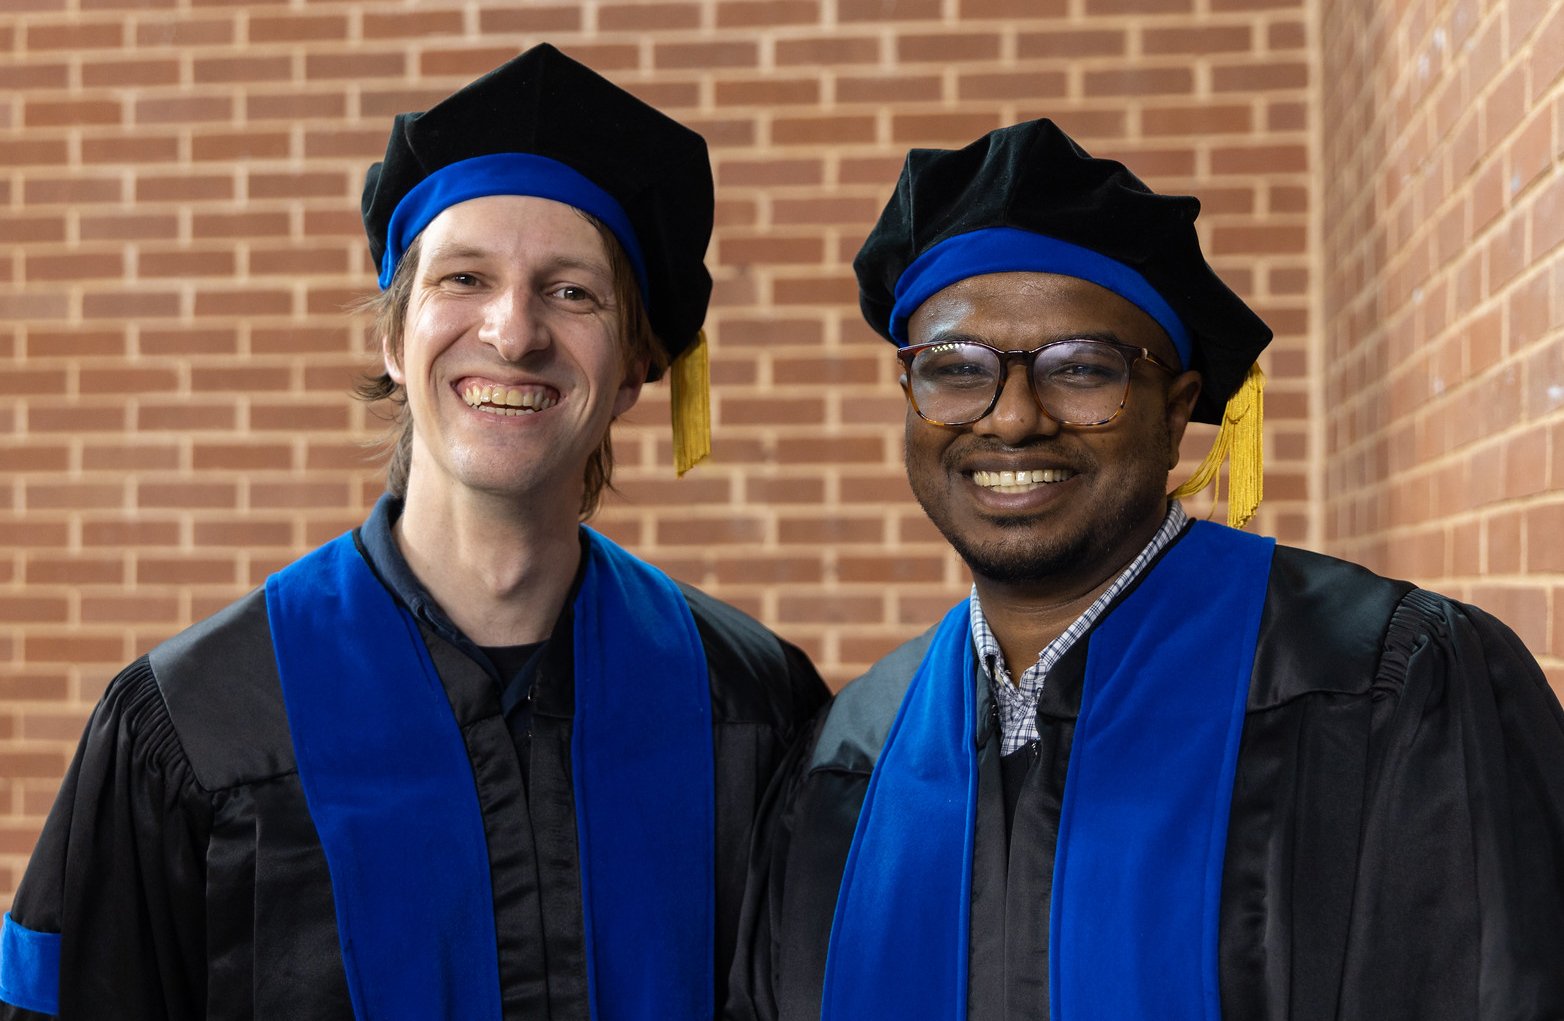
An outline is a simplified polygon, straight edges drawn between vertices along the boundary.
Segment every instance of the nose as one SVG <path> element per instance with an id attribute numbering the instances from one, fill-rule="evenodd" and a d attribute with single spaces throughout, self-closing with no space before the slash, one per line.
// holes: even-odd
<path id="1" fill-rule="evenodd" d="M 508 362 L 518 362 L 530 353 L 547 347 L 552 342 L 543 317 L 543 303 L 539 297 L 523 287 L 508 287 L 496 290 L 485 306 L 479 332 L 480 341 L 494 348 L 499 355 Z"/>
<path id="2" fill-rule="evenodd" d="M 992 436 L 1011 446 L 1019 446 L 1039 436 L 1052 436 L 1059 432 L 1060 424 L 1045 413 L 1036 398 L 1031 384 L 1029 366 L 1018 361 L 1009 366 L 997 401 L 988 414 L 971 426 L 975 434 Z"/>

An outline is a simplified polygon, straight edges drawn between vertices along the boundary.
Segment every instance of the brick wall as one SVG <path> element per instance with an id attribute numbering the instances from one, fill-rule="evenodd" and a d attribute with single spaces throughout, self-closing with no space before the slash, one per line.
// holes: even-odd
<path id="1" fill-rule="evenodd" d="M 1296 0 L 735 0 L 653 3 L 237 3 L 226 0 L 7 0 L 0 21 L 0 545 L 0 904 L 6 903 L 90 706 L 122 663 L 244 591 L 300 552 L 359 521 L 380 488 L 364 449 L 381 427 L 344 393 L 364 361 L 364 332 L 341 309 L 372 282 L 355 209 L 363 168 L 380 154 L 392 112 L 420 108 L 535 41 L 549 39 L 700 130 L 711 140 L 721 204 L 709 261 L 718 283 L 712 317 L 717 456 L 682 481 L 671 478 L 664 386 L 654 387 L 619 432 L 619 487 L 599 523 L 665 567 L 754 612 L 809 650 L 838 683 L 929 622 L 965 589 L 964 573 L 909 496 L 899 456 L 902 407 L 889 350 L 859 322 L 849 263 L 911 145 L 957 146 L 1002 123 L 1050 114 L 1097 154 L 1122 157 L 1155 187 L 1202 194 L 1204 235 L 1216 266 L 1278 329 L 1271 354 L 1269 501 L 1260 526 L 1293 541 L 1319 542 L 1307 409 L 1317 253 L 1311 246 L 1313 32 Z"/>
<path id="2" fill-rule="evenodd" d="M 1325 394 L 1324 509 L 1328 549 L 1477 602 L 1506 620 L 1542 661 L 1556 688 L 1564 688 L 1564 298 L 1564 9 L 1546 0 L 1397 2 L 1326 0 L 1323 20 L 1322 175 Z"/>

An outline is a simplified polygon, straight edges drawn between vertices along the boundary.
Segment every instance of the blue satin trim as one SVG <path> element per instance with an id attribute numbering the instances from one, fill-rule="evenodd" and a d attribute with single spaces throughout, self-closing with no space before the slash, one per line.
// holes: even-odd
<path id="1" fill-rule="evenodd" d="M 1220 1016 L 1218 981 L 1218 911 L 1232 784 L 1274 542 L 1201 521 L 1180 538 L 1090 636 L 1081 714 L 1076 724 L 1059 830 L 1050 925 L 1050 1016 L 1057 1021 L 1120 1021 L 1125 1018 L 1215 1019 Z M 822 1021 L 881 1016 L 942 1021 L 965 1017 L 973 823 L 976 803 L 975 670 L 965 602 L 945 617 L 907 693 L 872 776 L 844 873 L 826 968 Z"/>
<path id="2" fill-rule="evenodd" d="M 439 168 L 414 186 L 397 204 L 388 223 L 386 242 L 379 270 L 379 287 L 388 288 L 400 260 L 413 240 L 442 211 L 461 202 L 492 195 L 521 195 L 538 197 L 560 202 L 592 214 L 609 228 L 624 249 L 632 265 L 644 300 L 649 292 L 645 260 L 631 221 L 616 198 L 567 164 L 537 154 L 509 152 L 474 157 Z"/>
<path id="3" fill-rule="evenodd" d="M 1221 1018 L 1218 975 L 1218 915 L 1233 782 L 1259 628 L 1275 541 L 1198 521 L 1093 634 L 1061 813 L 1050 925 L 1051 1016 L 1066 1021 L 1154 1016 L 1169 1021 Z"/>
<path id="4" fill-rule="evenodd" d="M 827 1021 L 874 1018 L 941 1021 L 966 1015 L 969 909 L 977 784 L 975 745 L 975 671 L 967 600 L 946 614 L 896 716 L 869 784 L 840 884 L 825 973 L 821 1017 Z"/>
<path id="5" fill-rule="evenodd" d="M 1191 365 L 1192 341 L 1184 323 L 1164 297 L 1137 271 L 1125 264 L 1087 248 L 1044 235 L 1012 227 L 989 227 L 946 238 L 920 254 L 897 279 L 889 329 L 898 346 L 908 345 L 907 322 L 924 302 L 946 287 L 970 277 L 994 273 L 1029 271 L 1073 276 L 1104 287 L 1140 308 L 1164 329 L 1177 351 L 1184 367 Z"/>
<path id="6" fill-rule="evenodd" d="M 469 757 L 444 689 L 412 617 L 396 604 L 345 534 L 267 579 L 267 608 L 300 779 L 329 868 L 349 993 L 357 1019 L 499 1019 L 501 1014 L 495 927 L 486 840 Z"/>
<path id="7" fill-rule="evenodd" d="M 59 990 L 61 934 L 32 931 L 18 923 L 7 912 L 0 926 L 0 1001 L 25 1010 L 52 1015 L 59 1013 Z"/>
<path id="8" fill-rule="evenodd" d="M 301 781 L 330 869 L 342 950 L 357 1018 L 499 1018 L 501 1013 L 493 902 L 484 829 L 466 746 L 414 620 L 388 595 L 346 534 L 276 574 L 267 583 L 268 610 Z M 572 757 L 592 1017 L 601 1021 L 709 1017 L 714 1014 L 714 761 L 709 678 L 703 645 L 687 602 L 672 580 L 588 528 L 588 561 L 573 609 L 576 697 Z"/>
<path id="9" fill-rule="evenodd" d="M 591 556 L 574 609 L 575 689 L 572 759 L 592 1016 L 597 1021 L 658 1021 L 714 1017 L 714 760 L 710 684 L 704 649 L 686 598 L 669 577 L 587 528 Z"/>

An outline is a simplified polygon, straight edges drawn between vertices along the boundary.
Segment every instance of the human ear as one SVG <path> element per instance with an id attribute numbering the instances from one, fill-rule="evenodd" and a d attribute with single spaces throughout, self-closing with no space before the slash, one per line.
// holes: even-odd
<path id="1" fill-rule="evenodd" d="M 1199 372 L 1191 370 L 1183 373 L 1172 380 L 1168 387 L 1164 412 L 1169 446 L 1168 452 L 1168 467 L 1170 471 L 1178 465 L 1181 442 L 1201 390 L 1202 380 Z"/>
<path id="2" fill-rule="evenodd" d="M 390 336 L 382 334 L 381 343 L 383 362 L 386 374 L 398 385 L 405 385 L 405 379 L 398 359 L 392 350 Z"/>
<path id="3" fill-rule="evenodd" d="M 641 358 L 636 360 L 628 367 L 615 398 L 612 417 L 617 418 L 630 410 L 637 402 L 645 382 L 650 363 L 648 358 Z"/>

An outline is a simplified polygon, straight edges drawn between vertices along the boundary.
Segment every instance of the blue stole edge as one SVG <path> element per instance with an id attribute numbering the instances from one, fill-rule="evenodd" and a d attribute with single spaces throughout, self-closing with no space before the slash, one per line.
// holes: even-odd
<path id="1" fill-rule="evenodd" d="M 969 601 L 964 600 L 946 613 L 899 708 L 869 782 L 839 886 L 822 987 L 822 1021 L 881 1016 L 915 1018 L 961 1016 L 965 1012 L 968 976 L 966 948 L 970 931 L 970 894 L 978 780 L 975 752 L 976 661 L 970 638 Z M 911 863 L 930 860 L 959 861 L 959 869 L 929 870 L 914 897 L 896 880 Z M 943 957 L 944 933 L 952 933 L 964 950 L 948 969 L 931 965 Z M 941 666 L 953 659 L 962 664 L 962 682 L 952 686 Z M 929 892 L 941 874 L 947 878 L 941 890 Z"/>
<path id="2" fill-rule="evenodd" d="M 591 1018 L 609 1020 L 713 1017 L 715 985 L 715 760 L 709 672 L 704 647 L 686 597 L 670 577 L 584 524 L 589 560 L 575 605 L 574 631 L 576 712 L 571 748 Z"/>
<path id="3" fill-rule="evenodd" d="M 1275 541 L 1206 522 L 1195 522 L 1093 633 L 1058 831 L 1050 928 L 1050 1009 L 1057 1021 L 1132 1016 L 1152 1001 L 1162 1018 L 1221 1018 L 1218 947 L 1220 898 L 1233 781 Z M 1165 790 L 1181 767 L 1189 781 L 1149 806 L 1162 812 L 1135 809 L 1150 777 Z M 1171 726 L 1193 706 L 1192 728 L 1170 736 Z M 1095 711 L 1101 697 L 1118 698 L 1111 716 L 1101 719 Z M 1191 826 L 1176 825 L 1179 804 L 1190 810 Z M 1147 949 L 1152 932 L 1166 937 Z M 1198 942 L 1180 936 L 1198 931 Z"/>
<path id="4" fill-rule="evenodd" d="M 501 1017 L 498 965 L 487 843 L 470 760 L 452 709 L 415 623 L 364 562 L 349 531 L 269 578 L 266 585 L 267 608 L 301 784 L 328 864 L 348 986 L 356 1017 L 460 1016 L 475 1019 Z"/>
<path id="5" fill-rule="evenodd" d="M 59 1014 L 60 961 L 61 935 L 30 930 L 6 913 L 0 927 L 0 1001 L 22 1009 L 50 1015 Z"/>

